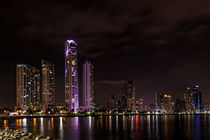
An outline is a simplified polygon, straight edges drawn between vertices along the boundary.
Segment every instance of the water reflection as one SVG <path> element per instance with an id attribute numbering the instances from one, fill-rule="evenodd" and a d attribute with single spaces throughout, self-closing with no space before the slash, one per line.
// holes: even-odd
<path id="1" fill-rule="evenodd" d="M 118 116 L 116 116 L 116 128 L 118 131 L 118 125 L 119 127 L 118 121 L 119 123 Z"/>
<path id="2" fill-rule="evenodd" d="M 60 133 L 59 134 L 60 139 L 63 139 L 64 135 L 63 122 L 63 117 L 58 118 L 60 119 L 59 128 Z"/>
<path id="3" fill-rule="evenodd" d="M 22 120 L 21 119 L 17 119 L 16 122 L 17 129 L 20 131 L 22 131 Z"/>
<path id="4" fill-rule="evenodd" d="M 0 128 L 4 128 L 8 127 L 22 131 L 27 132 L 38 133 L 44 135 L 48 135 L 56 139 L 68 139 L 73 140 L 88 139 L 101 139 L 99 140 L 119 139 L 179 139 L 183 138 L 188 139 L 210 139 L 210 116 L 202 115 L 187 116 L 181 115 L 170 116 L 164 115 L 149 115 L 147 116 L 115 116 L 93 117 L 74 117 L 68 118 L 64 117 L 52 118 L 35 118 L 31 119 L 27 118 L 22 119 L 0 120 Z"/>
<path id="5" fill-rule="evenodd" d="M 4 120 L 4 128 L 8 127 L 8 120 Z"/>
<path id="6" fill-rule="evenodd" d="M 43 136 L 44 134 L 44 124 L 42 116 L 40 119 L 40 132 Z"/>

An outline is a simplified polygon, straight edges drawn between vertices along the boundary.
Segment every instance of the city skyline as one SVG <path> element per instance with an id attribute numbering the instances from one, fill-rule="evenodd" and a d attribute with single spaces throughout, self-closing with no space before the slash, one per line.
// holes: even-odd
<path id="1" fill-rule="evenodd" d="M 171 114 L 180 112 L 181 113 L 197 113 L 204 112 L 209 109 L 209 104 L 202 101 L 202 93 L 200 92 L 198 84 L 195 84 L 191 89 L 189 86 L 184 94 L 184 100 L 171 95 L 165 92 L 155 93 L 155 101 L 149 105 L 143 106 L 143 99 L 136 99 L 135 86 L 135 82 L 132 80 L 124 81 L 122 88 L 121 100 L 114 97 L 116 96 L 112 94 L 109 95 L 109 101 L 107 102 L 107 106 L 100 106 L 103 104 L 96 104 L 95 100 L 96 102 L 94 87 L 94 67 L 89 60 L 85 60 L 82 65 L 82 75 L 79 75 L 78 68 L 77 44 L 72 40 L 66 40 L 65 45 L 65 51 L 64 55 L 65 59 L 65 102 L 61 108 L 65 107 L 66 110 L 70 112 L 78 112 L 94 111 L 99 109 L 108 108 L 111 112 L 118 111 L 130 111 L 134 112 L 141 109 L 143 111 L 154 111 L 157 113 L 169 113 Z M 55 101 L 55 65 L 43 60 L 41 61 L 42 70 L 42 74 L 40 77 L 40 71 L 35 68 L 28 65 L 22 64 L 17 64 L 16 69 L 16 110 L 20 109 L 26 110 L 31 107 L 36 108 L 35 110 L 42 107 L 52 109 L 60 106 Z M 79 84 L 78 77 L 82 77 L 82 84 L 80 88 L 82 88 L 82 94 L 78 92 Z M 42 86 L 42 92 L 40 92 L 40 82 Z M 80 102 L 79 100 L 81 95 L 82 99 L 83 98 Z"/>
<path id="2" fill-rule="evenodd" d="M 210 0 L 177 0 L 173 1 L 163 0 L 135 0 L 131 1 L 125 0 L 94 0 L 82 1 L 60 0 L 1 0 L 0 5 L 0 44 L 1 48 L 0 55 L 0 139 L 33 139 L 48 140 L 52 139 L 67 140 L 82 140 L 95 139 L 108 140 L 117 139 L 134 140 L 138 139 L 151 140 L 186 139 L 193 140 L 210 139 L 210 48 Z"/>
<path id="3" fill-rule="evenodd" d="M 95 2 L 90 2 L 90 9 L 82 2 L 62 2 L 56 1 L 51 3 L 47 3 L 38 1 L 28 2 L 17 2 L 3 1 L 2 7 L 1 38 L 2 55 L 0 60 L 3 67 L 0 73 L 0 82 L 2 86 L 0 86 L 1 95 L 7 95 L 4 99 L 0 99 L 0 105 L 15 105 L 15 96 L 16 92 L 15 88 L 16 76 L 15 68 L 18 63 L 28 64 L 41 70 L 40 60 L 44 59 L 53 63 L 56 67 L 56 97 L 60 100 L 64 100 L 64 73 L 64 59 L 63 42 L 68 39 L 73 39 L 78 43 L 79 49 L 78 55 L 86 58 L 90 58 L 94 60 L 96 85 L 95 83 L 96 97 L 98 102 L 102 103 L 107 93 L 113 94 L 120 99 L 122 80 L 134 80 L 136 85 L 136 95 L 137 99 L 143 98 L 146 104 L 154 101 L 154 94 L 164 91 L 180 98 L 184 98 L 183 94 L 188 86 L 192 86 L 195 82 L 199 84 L 205 102 L 209 102 L 210 98 L 208 95 L 210 92 L 209 82 L 210 76 L 210 69 L 209 64 L 210 56 L 209 41 L 208 36 L 209 23 L 208 16 L 210 13 L 208 6 L 210 2 L 197 2 L 189 3 L 185 1 L 167 2 L 163 4 L 156 1 L 149 3 L 140 1 L 135 4 L 124 2 L 117 3 L 109 1 L 102 4 Z M 12 17 L 17 12 L 16 18 Z M 114 7 L 109 7 L 110 3 Z M 128 8 L 127 12 L 123 11 Z M 76 9 L 84 9 L 82 11 Z"/>

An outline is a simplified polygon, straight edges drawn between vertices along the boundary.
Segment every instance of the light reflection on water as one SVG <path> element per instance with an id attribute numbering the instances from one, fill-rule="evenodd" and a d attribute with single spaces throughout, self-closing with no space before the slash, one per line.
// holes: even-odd
<path id="1" fill-rule="evenodd" d="M 35 118 L 13 119 L 0 119 L 0 129 L 8 127 L 12 129 L 17 129 L 26 133 L 30 132 L 43 135 L 48 135 L 56 139 L 68 139 L 72 140 L 95 139 L 105 140 L 114 139 L 173 139 L 193 139 L 197 140 L 206 139 L 210 139 L 210 115 L 196 115 L 192 116 L 176 115 L 159 115 L 161 116 L 153 115 L 146 116 L 112 116 L 90 117 L 74 117 L 68 118 L 64 117 L 52 118 Z"/>

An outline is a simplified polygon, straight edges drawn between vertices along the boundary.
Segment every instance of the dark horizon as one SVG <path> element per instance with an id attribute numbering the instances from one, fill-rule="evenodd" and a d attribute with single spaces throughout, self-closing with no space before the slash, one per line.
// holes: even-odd
<path id="1" fill-rule="evenodd" d="M 99 2 L 92 0 L 88 2 L 73 2 L 53 0 L 54 1 L 28 1 L 22 0 L 14 2 L 9 0 L 3 0 L 0 7 L 1 23 L 0 22 L 1 34 L 1 47 L 0 92 L 0 105 L 15 105 L 16 90 L 15 89 L 15 82 L 16 64 L 23 63 L 37 68 L 41 71 L 41 59 L 45 59 L 55 65 L 56 71 L 56 100 L 64 100 L 64 42 L 68 39 L 72 39 L 76 41 L 78 45 L 79 57 L 81 61 L 85 58 L 92 59 L 95 67 L 96 84 L 95 89 L 97 103 L 105 103 L 111 93 L 120 98 L 122 84 L 124 80 L 134 80 L 136 87 L 136 99 L 143 98 L 146 104 L 153 102 L 155 93 L 162 92 L 171 93 L 174 97 L 183 98 L 186 87 L 198 84 L 202 93 L 202 99 L 206 102 L 210 103 L 210 96 L 208 96 L 210 89 L 210 67 L 209 63 L 210 59 L 210 42 L 208 37 L 210 36 L 210 1 L 204 1 L 200 2 L 194 1 L 189 3 L 187 0 L 173 2 L 163 1 L 134 1 L 133 3 L 124 1 L 113 1 Z"/>

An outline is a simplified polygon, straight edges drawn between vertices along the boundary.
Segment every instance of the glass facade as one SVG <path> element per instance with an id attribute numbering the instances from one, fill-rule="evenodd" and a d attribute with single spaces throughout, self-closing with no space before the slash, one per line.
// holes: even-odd
<path id="1" fill-rule="evenodd" d="M 66 109 L 67 109 L 71 112 L 77 112 L 79 109 L 79 101 L 78 84 L 78 72 L 77 55 L 77 44 L 72 40 L 67 40 L 65 43 L 65 103 Z"/>
<path id="2" fill-rule="evenodd" d="M 16 105 L 19 106 L 39 106 L 40 104 L 40 71 L 33 67 L 23 64 L 18 64 L 16 68 Z"/>
<path id="3" fill-rule="evenodd" d="M 55 66 L 52 64 L 44 60 L 42 60 L 42 101 L 43 105 L 47 107 L 52 106 L 56 105 L 55 104 Z"/>

